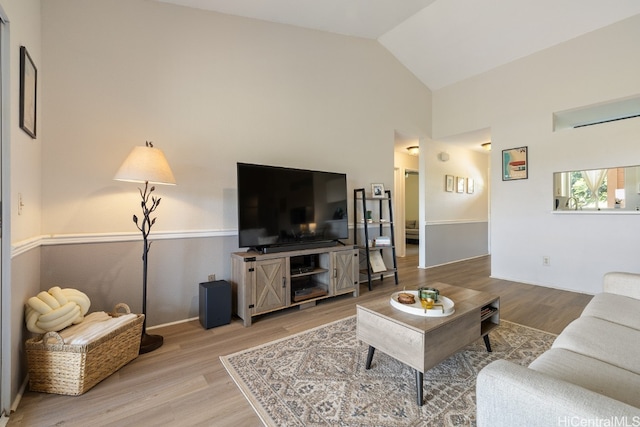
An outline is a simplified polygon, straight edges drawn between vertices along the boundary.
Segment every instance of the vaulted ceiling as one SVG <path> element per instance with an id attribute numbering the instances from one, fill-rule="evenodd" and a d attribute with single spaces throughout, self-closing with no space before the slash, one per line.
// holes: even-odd
<path id="1" fill-rule="evenodd" d="M 163 2 L 296 26 L 377 40 L 433 91 L 512 61 L 640 13 L 640 1 L 635 0 L 393 0 L 158 0 Z"/>

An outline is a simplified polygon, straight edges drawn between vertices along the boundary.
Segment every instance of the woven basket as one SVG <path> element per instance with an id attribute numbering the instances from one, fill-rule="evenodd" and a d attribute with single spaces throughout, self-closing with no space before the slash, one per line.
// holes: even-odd
<path id="1" fill-rule="evenodd" d="M 65 344 L 61 336 L 56 332 L 50 332 L 27 340 L 25 345 L 26 349 L 29 377 L 29 384 L 32 391 L 69 395 L 80 395 L 87 391 L 101 381 L 138 356 L 144 315 L 139 313 L 137 317 L 107 334 L 86 344 L 70 345 Z M 116 305 L 111 317 L 117 317 L 122 314 L 130 314 L 130 308 L 123 303 Z M 48 343 L 50 338 L 56 338 L 56 343 Z M 126 313 L 118 313 L 118 309 L 124 309 Z"/>

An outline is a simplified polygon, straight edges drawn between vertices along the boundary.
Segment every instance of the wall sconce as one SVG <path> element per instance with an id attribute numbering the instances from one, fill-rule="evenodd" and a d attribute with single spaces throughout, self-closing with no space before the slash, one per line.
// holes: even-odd
<path id="1" fill-rule="evenodd" d="M 491 151 L 491 141 L 481 144 L 481 147 L 488 151 Z"/>
<path id="2" fill-rule="evenodd" d="M 411 147 L 407 147 L 407 149 L 410 155 L 416 156 L 419 155 L 419 146 L 409 146 Z"/>

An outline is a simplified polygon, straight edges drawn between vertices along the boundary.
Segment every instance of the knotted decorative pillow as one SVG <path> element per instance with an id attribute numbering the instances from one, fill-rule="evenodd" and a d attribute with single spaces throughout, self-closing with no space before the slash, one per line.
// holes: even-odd
<path id="1" fill-rule="evenodd" d="M 48 292 L 42 291 L 37 296 L 29 298 L 25 310 L 25 317 L 28 330 L 35 333 L 43 333 L 51 331 L 59 331 L 70 325 L 79 323 L 84 319 L 84 315 L 88 312 L 90 305 L 90 301 L 86 294 L 75 289 L 68 288 L 62 289 L 57 286 L 50 288 Z"/>

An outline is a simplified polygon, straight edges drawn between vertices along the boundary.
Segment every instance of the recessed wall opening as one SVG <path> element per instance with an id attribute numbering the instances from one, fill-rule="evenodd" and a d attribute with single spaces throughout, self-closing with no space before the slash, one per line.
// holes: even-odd
<path id="1" fill-rule="evenodd" d="M 577 128 L 628 119 L 640 117 L 640 94 L 636 96 L 625 98 L 563 111 L 553 113 L 553 131 Z"/>

